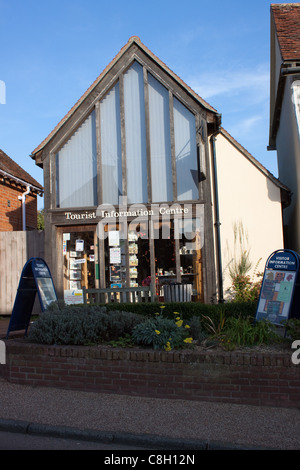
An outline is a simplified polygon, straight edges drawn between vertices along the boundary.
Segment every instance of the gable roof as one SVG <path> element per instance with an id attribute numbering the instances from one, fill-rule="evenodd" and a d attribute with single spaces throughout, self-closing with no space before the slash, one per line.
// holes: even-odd
<path id="1" fill-rule="evenodd" d="M 300 59 L 300 3 L 289 3 L 285 4 L 272 4 L 271 9 L 273 16 L 282 58 L 284 61 Z"/>
<path id="2" fill-rule="evenodd" d="M 43 192 L 43 187 L 30 175 L 14 161 L 4 152 L 0 148 L 0 175 L 4 176 L 5 178 L 14 180 L 23 185 L 30 185 L 34 191 L 39 193 Z"/>
<path id="3" fill-rule="evenodd" d="M 216 113 L 218 112 L 204 100 L 193 90 L 179 77 L 163 62 L 145 46 L 137 36 L 132 36 L 113 59 L 101 73 L 97 78 L 70 110 L 61 120 L 45 139 L 41 143 L 40 145 L 33 150 L 31 157 L 34 158 L 37 153 L 41 151 L 60 129 L 64 124 L 75 112 L 93 90 L 108 73 L 114 65 L 129 49 L 134 44 L 135 44 L 154 61 L 170 76 L 178 83 L 195 99 L 206 109 L 211 112 Z"/>

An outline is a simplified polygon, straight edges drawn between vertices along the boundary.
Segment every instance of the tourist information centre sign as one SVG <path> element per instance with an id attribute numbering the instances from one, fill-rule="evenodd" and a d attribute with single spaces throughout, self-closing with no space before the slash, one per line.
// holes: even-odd
<path id="1" fill-rule="evenodd" d="M 291 318 L 296 318 L 300 317 L 300 275 L 299 271 L 300 265 L 300 261 L 299 254 L 291 250 L 277 250 L 269 257 L 266 263 L 256 315 L 256 321 L 263 320 L 267 320 L 276 325 L 282 325 L 282 322 Z"/>
<path id="2" fill-rule="evenodd" d="M 50 304 L 57 301 L 57 297 L 49 268 L 44 260 L 40 258 L 31 258 L 26 263 L 22 271 L 13 309 L 6 337 L 8 338 L 8 336 L 11 331 L 24 330 L 26 335 L 35 300 L 37 293 L 39 299 L 42 311 L 45 311 Z"/>

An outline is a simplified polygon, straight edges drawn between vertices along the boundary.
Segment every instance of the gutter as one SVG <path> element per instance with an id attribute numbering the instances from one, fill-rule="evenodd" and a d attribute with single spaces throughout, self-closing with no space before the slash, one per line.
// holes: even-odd
<path id="1" fill-rule="evenodd" d="M 217 170 L 216 151 L 215 140 L 216 142 L 216 137 L 221 131 L 221 116 L 219 113 L 217 116 L 218 120 L 217 125 L 218 125 L 217 130 L 212 134 L 211 138 L 213 157 L 213 169 L 214 187 L 215 209 L 215 226 L 216 230 L 217 250 L 217 272 L 219 291 L 219 303 L 224 303 L 223 282 L 223 277 L 221 244 L 221 240 L 220 227 L 221 226 L 219 210 L 219 202 L 218 183 Z"/>
<path id="2" fill-rule="evenodd" d="M 300 67 L 298 66 L 294 66 L 296 67 L 283 67 L 281 70 L 281 75 L 284 76 L 294 74 L 300 74 Z"/>
<path id="3" fill-rule="evenodd" d="M 23 196 L 18 196 L 18 199 L 22 201 L 22 221 L 23 231 L 26 231 L 26 203 L 25 205 L 26 200 L 26 196 L 29 194 L 31 187 L 28 185 L 25 192 L 21 195 Z"/>
<path id="4" fill-rule="evenodd" d="M 8 173 L 1 169 L 0 170 L 0 174 L 1 174 L 9 179 L 11 179 L 15 181 L 20 184 L 24 185 L 24 186 L 28 187 L 29 183 L 14 176 Z M 34 189 L 40 195 L 42 195 L 44 191 L 43 190 L 43 189 L 37 187 L 31 184 L 30 185 L 31 189 Z"/>
<path id="5" fill-rule="evenodd" d="M 1 169 L 0 170 L 0 175 L 1 175 L 6 178 L 14 181 L 22 185 L 26 186 L 26 191 L 20 196 L 18 196 L 18 199 L 22 201 L 22 230 L 26 232 L 26 207 L 25 203 L 26 201 L 26 197 L 29 193 L 31 189 L 35 190 L 41 197 L 43 193 L 43 190 L 20 179 L 8 173 Z"/>
<path id="6" fill-rule="evenodd" d="M 275 101 L 274 106 L 273 117 L 271 125 L 270 133 L 268 150 L 276 150 L 276 137 L 279 125 L 280 119 L 281 109 L 286 79 L 286 77 L 293 75 L 300 75 L 300 66 L 295 66 L 295 62 L 282 62 L 280 72 L 277 85 Z"/>

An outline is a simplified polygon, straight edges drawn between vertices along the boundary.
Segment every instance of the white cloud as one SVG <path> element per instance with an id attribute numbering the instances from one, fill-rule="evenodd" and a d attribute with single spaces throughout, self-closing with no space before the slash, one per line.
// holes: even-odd
<path id="1" fill-rule="evenodd" d="M 231 132 L 236 136 L 248 136 L 249 134 L 255 127 L 263 118 L 264 117 L 260 115 L 256 115 L 239 121 L 231 127 Z"/>
<path id="2" fill-rule="evenodd" d="M 242 93 L 251 95 L 255 94 L 258 100 L 262 100 L 269 96 L 269 70 L 267 65 L 260 65 L 253 69 L 231 69 L 225 70 L 221 67 L 217 70 L 210 70 L 195 77 L 191 77 L 189 81 L 192 87 L 199 95 L 205 99 L 208 99 L 220 95 L 229 95 L 234 96 Z"/>

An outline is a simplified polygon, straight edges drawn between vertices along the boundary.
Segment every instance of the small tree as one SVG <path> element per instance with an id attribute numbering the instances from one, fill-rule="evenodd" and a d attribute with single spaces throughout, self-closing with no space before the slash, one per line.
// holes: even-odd
<path id="1" fill-rule="evenodd" d="M 38 210 L 37 221 L 37 229 L 40 230 L 44 230 L 45 226 L 44 217 L 44 209 L 43 209 L 39 211 Z"/>
<path id="2" fill-rule="evenodd" d="M 261 273 L 257 273 L 257 268 L 261 258 L 260 258 L 255 267 L 252 277 L 248 274 L 253 265 L 250 259 L 250 250 L 247 246 L 248 242 L 248 236 L 247 231 L 243 228 L 243 223 L 240 221 L 234 224 L 234 256 L 228 268 L 230 277 L 232 282 L 233 298 L 233 302 L 249 302 L 258 300 L 261 284 L 261 280 L 254 279 L 261 277 Z M 239 245 L 239 253 L 237 256 L 237 245 Z"/>

